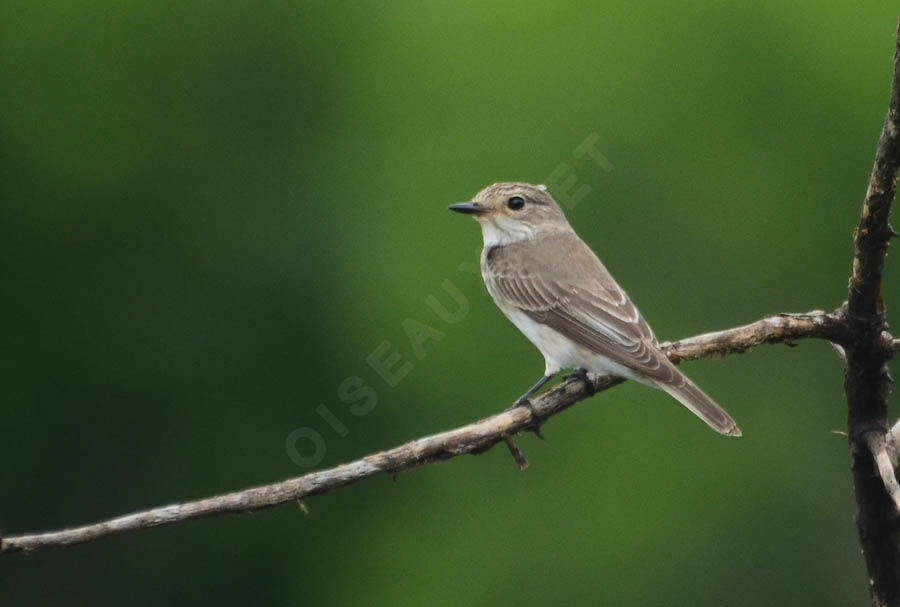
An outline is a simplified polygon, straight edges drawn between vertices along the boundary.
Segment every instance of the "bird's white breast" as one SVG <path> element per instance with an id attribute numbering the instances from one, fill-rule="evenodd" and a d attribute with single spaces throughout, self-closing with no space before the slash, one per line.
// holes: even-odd
<path id="1" fill-rule="evenodd" d="M 610 374 L 646 383 L 631 370 L 604 356 L 598 354 L 580 345 L 546 325 L 536 321 L 520 310 L 502 302 L 492 290 L 491 281 L 487 280 L 485 282 L 495 302 L 501 310 L 510 320 L 542 354 L 545 360 L 545 375 L 557 374 L 562 369 L 583 368 L 594 374 Z"/>

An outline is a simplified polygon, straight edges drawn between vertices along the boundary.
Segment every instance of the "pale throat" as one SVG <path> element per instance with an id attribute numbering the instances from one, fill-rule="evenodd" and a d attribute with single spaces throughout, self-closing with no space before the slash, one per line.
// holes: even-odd
<path id="1" fill-rule="evenodd" d="M 481 226 L 484 244 L 485 248 L 508 245 L 555 233 L 571 231 L 569 225 L 558 225 L 549 222 L 539 225 L 533 225 L 528 223 L 507 218 L 495 216 L 491 217 L 479 218 L 478 222 Z"/>

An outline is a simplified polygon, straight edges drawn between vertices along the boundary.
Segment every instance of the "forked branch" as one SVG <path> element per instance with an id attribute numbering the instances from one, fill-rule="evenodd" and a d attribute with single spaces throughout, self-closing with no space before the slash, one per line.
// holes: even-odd
<path id="1" fill-rule="evenodd" d="M 887 405 L 891 384 L 887 363 L 890 354 L 885 347 L 885 310 L 882 295 L 882 277 L 888 245 L 894 233 L 888 219 L 895 194 L 898 168 L 900 164 L 900 32 L 898 29 L 898 44 L 895 48 L 889 105 L 876 151 L 876 155 L 854 239 L 854 256 L 846 312 L 846 319 L 852 341 L 845 346 L 846 358 L 844 386 L 848 410 L 848 435 L 850 443 L 859 535 L 869 575 L 871 598 L 875 607 L 900 605 L 900 530 L 897 503 L 897 481 L 886 450 L 888 432 Z"/>

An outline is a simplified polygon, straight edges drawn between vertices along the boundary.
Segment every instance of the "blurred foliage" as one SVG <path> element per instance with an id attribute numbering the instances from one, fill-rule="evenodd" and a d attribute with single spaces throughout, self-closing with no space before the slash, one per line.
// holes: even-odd
<path id="1" fill-rule="evenodd" d="M 478 227 L 444 208 L 496 180 L 545 181 L 562 164 L 591 194 L 567 213 L 665 340 L 751 321 L 767 313 L 836 307 L 844 297 L 855 224 L 886 105 L 897 10 L 888 2 L 646 2 L 490 3 L 8 2 L 0 5 L 0 222 L 2 433 L 0 440 L 0 526 L 6 534 L 51 529 L 305 473 L 287 455 L 286 438 L 294 428 L 312 427 L 326 443 L 324 467 L 500 410 L 540 375 L 542 358 L 493 307 L 472 269 L 481 248 Z M 521 438 L 533 467 L 520 474 L 504 449 L 389 478 L 379 478 L 308 501 L 309 516 L 290 506 L 251 516 L 220 518 L 138 533 L 63 551 L 1 559 L 0 592 L 4 605 L 311 604 L 468 605 L 846 605 L 866 602 L 866 580 L 855 532 L 846 440 L 831 432 L 844 426 L 840 365 L 825 343 L 812 342 L 690 364 L 686 370 L 733 414 L 745 433 L 741 440 L 721 439 L 663 393 L 628 384 L 580 405 L 547 425 L 545 442 Z M 393 388 L 365 360 L 385 339 L 413 370 Z M 379 394 L 376 408 L 355 416 L 337 395 L 347 376 L 359 376 Z M 450 307 L 446 279 L 465 295 L 471 307 L 463 322 L 446 324 L 425 302 L 433 294 Z M 411 317 L 444 333 L 417 360 L 401 325 Z M 573 150 L 592 134 L 614 168 L 607 172 Z M 315 411 L 321 403 L 347 427 L 343 438 Z M 900 291 L 889 277 L 886 301 L 900 306 Z"/>

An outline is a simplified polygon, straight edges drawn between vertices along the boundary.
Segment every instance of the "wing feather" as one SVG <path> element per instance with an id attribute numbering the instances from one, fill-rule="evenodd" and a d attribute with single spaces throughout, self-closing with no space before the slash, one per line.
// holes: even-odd
<path id="1" fill-rule="evenodd" d="M 517 308 L 533 319 L 550 327 L 584 347 L 655 381 L 672 382 L 680 375 L 657 347 L 657 342 L 650 328 L 626 294 L 590 250 L 578 240 L 593 262 L 588 275 L 574 276 L 563 267 L 553 267 L 552 260 L 530 257 L 525 264 L 509 258 L 510 253 L 522 255 L 520 251 L 496 251 L 486 256 L 483 270 L 485 278 L 493 295 L 503 303 Z"/>

